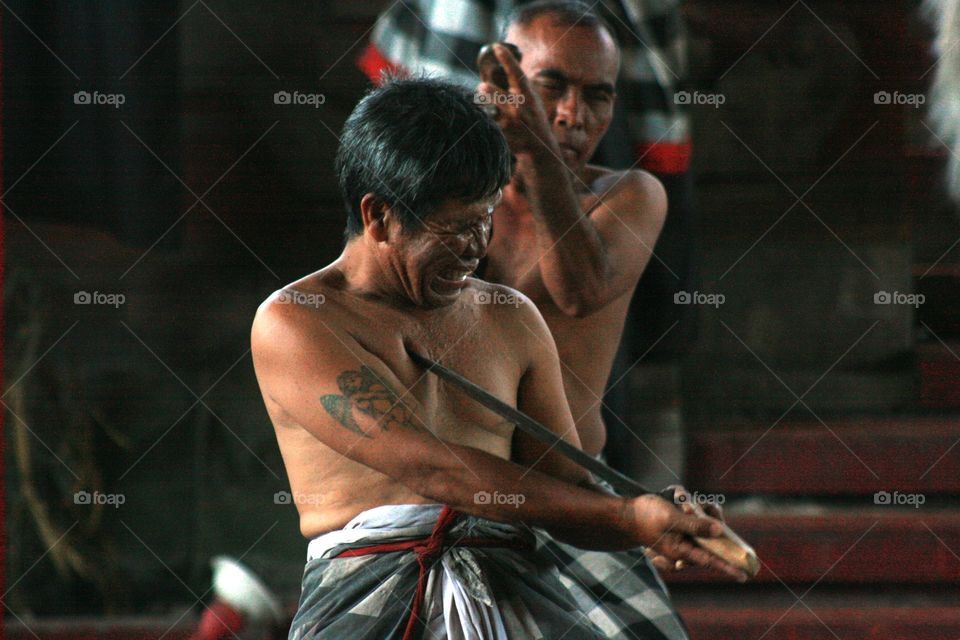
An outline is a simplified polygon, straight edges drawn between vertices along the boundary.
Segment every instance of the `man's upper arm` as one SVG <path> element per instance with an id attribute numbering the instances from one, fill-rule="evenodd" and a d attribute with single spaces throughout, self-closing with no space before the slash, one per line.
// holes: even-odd
<path id="1" fill-rule="evenodd" d="M 659 179 L 644 171 L 629 171 L 612 177 L 607 185 L 600 185 L 605 189 L 602 204 L 597 204 L 590 217 L 603 244 L 609 267 L 609 278 L 605 297 L 607 301 L 615 299 L 633 287 L 651 259 L 653 250 L 667 214 L 667 195 Z"/>
<path id="2" fill-rule="evenodd" d="M 289 417 L 323 443 L 345 456 L 402 482 L 423 478 L 445 454 L 442 444 L 426 427 L 419 414 L 419 405 L 382 361 L 363 349 L 346 333 L 313 318 L 310 324 L 297 321 L 299 311 L 271 308 L 267 304 L 259 313 L 252 332 L 252 353 L 259 383 L 264 394 L 278 404 Z"/>
<path id="3" fill-rule="evenodd" d="M 557 350 L 552 336 L 540 313 L 529 299 L 520 294 L 522 303 L 516 309 L 519 340 L 526 344 L 529 357 L 527 368 L 520 381 L 517 398 L 517 408 L 539 422 L 569 443 L 579 448 L 580 441 L 564 390 Z M 524 433 L 518 429 L 514 434 L 512 460 L 524 466 L 573 482 L 578 482 L 589 479 L 589 473 L 552 448 Z M 506 308 L 505 312 L 514 313 L 513 309 Z"/>

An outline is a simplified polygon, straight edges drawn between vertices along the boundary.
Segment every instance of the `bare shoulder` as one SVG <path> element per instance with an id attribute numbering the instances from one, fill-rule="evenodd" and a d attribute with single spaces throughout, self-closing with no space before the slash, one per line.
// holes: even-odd
<path id="1" fill-rule="evenodd" d="M 326 279 L 312 275 L 285 286 L 271 293 L 258 307 L 251 329 L 251 343 L 255 358 L 260 352 L 302 347 L 305 341 L 321 347 L 327 340 L 335 339 L 333 334 L 343 322 L 338 321 L 342 315 L 340 307 L 341 303 L 335 286 Z M 317 313 L 322 313 L 322 322 L 318 322 Z M 325 327 L 327 331 L 317 331 L 318 327 Z"/>
<path id="2" fill-rule="evenodd" d="M 506 342 L 510 343 L 519 351 L 529 351 L 530 343 L 543 342 L 553 344 L 552 335 L 539 310 L 531 299 L 521 292 L 508 286 L 470 278 L 470 288 L 466 291 L 482 310 L 484 315 L 491 319 L 494 328 Z"/>
<path id="3" fill-rule="evenodd" d="M 598 167 L 590 167 L 596 171 L 592 176 L 591 190 L 611 206 L 616 203 L 618 213 L 654 216 L 665 215 L 667 206 L 667 196 L 663 185 L 657 177 L 647 171 L 639 169 L 616 171 Z"/>

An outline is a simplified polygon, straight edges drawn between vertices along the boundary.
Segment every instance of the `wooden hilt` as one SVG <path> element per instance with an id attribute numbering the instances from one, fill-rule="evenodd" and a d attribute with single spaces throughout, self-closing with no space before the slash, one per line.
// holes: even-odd
<path id="1" fill-rule="evenodd" d="M 751 577 L 755 577 L 759 571 L 760 567 L 759 559 L 754 549 L 739 536 L 725 523 L 721 523 L 724 529 L 723 536 L 715 538 L 709 538 L 693 537 L 699 546 L 707 550 L 748 574 Z M 703 509 L 697 504 L 690 502 L 695 515 L 707 517 Z"/>

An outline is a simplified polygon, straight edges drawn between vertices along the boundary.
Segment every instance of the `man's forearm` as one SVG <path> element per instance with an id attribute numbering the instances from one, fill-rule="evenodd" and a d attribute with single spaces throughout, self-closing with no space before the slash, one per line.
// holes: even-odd
<path id="1" fill-rule="evenodd" d="M 566 312 L 573 313 L 593 309 L 601 295 L 608 272 L 608 265 L 602 241 L 589 218 L 582 213 L 569 169 L 547 149 L 537 154 L 530 154 L 522 164 L 522 177 L 536 227 L 538 251 L 541 256 L 540 271 L 544 284 L 559 307 Z"/>
<path id="2" fill-rule="evenodd" d="M 558 539 L 578 547 L 602 550 L 629 548 L 641 544 L 632 534 L 624 515 L 627 500 L 614 495 L 605 495 L 521 466 L 474 448 L 450 444 L 450 448 L 454 454 L 451 464 L 439 464 L 416 475 L 408 485 L 421 495 L 445 503 L 458 510 L 495 521 L 518 523 L 544 528 Z"/>

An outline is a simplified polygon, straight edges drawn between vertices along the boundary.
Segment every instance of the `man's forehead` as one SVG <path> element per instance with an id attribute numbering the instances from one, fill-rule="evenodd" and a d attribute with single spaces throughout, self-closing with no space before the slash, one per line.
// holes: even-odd
<path id="1" fill-rule="evenodd" d="M 614 80 L 618 70 L 619 60 L 619 50 L 611 35 L 601 25 L 565 25 L 548 15 L 538 17 L 526 25 L 514 24 L 508 28 L 506 40 L 518 45 L 523 55 L 521 66 L 527 69 L 549 69 L 560 72 L 569 79 L 574 81 L 597 82 Z"/>
<path id="2" fill-rule="evenodd" d="M 496 193 L 486 198 L 474 201 L 467 201 L 460 199 L 448 199 L 436 208 L 430 218 L 437 222 L 454 221 L 469 217 L 483 215 L 490 212 L 490 210 L 498 205 L 502 197 L 502 189 Z"/>

